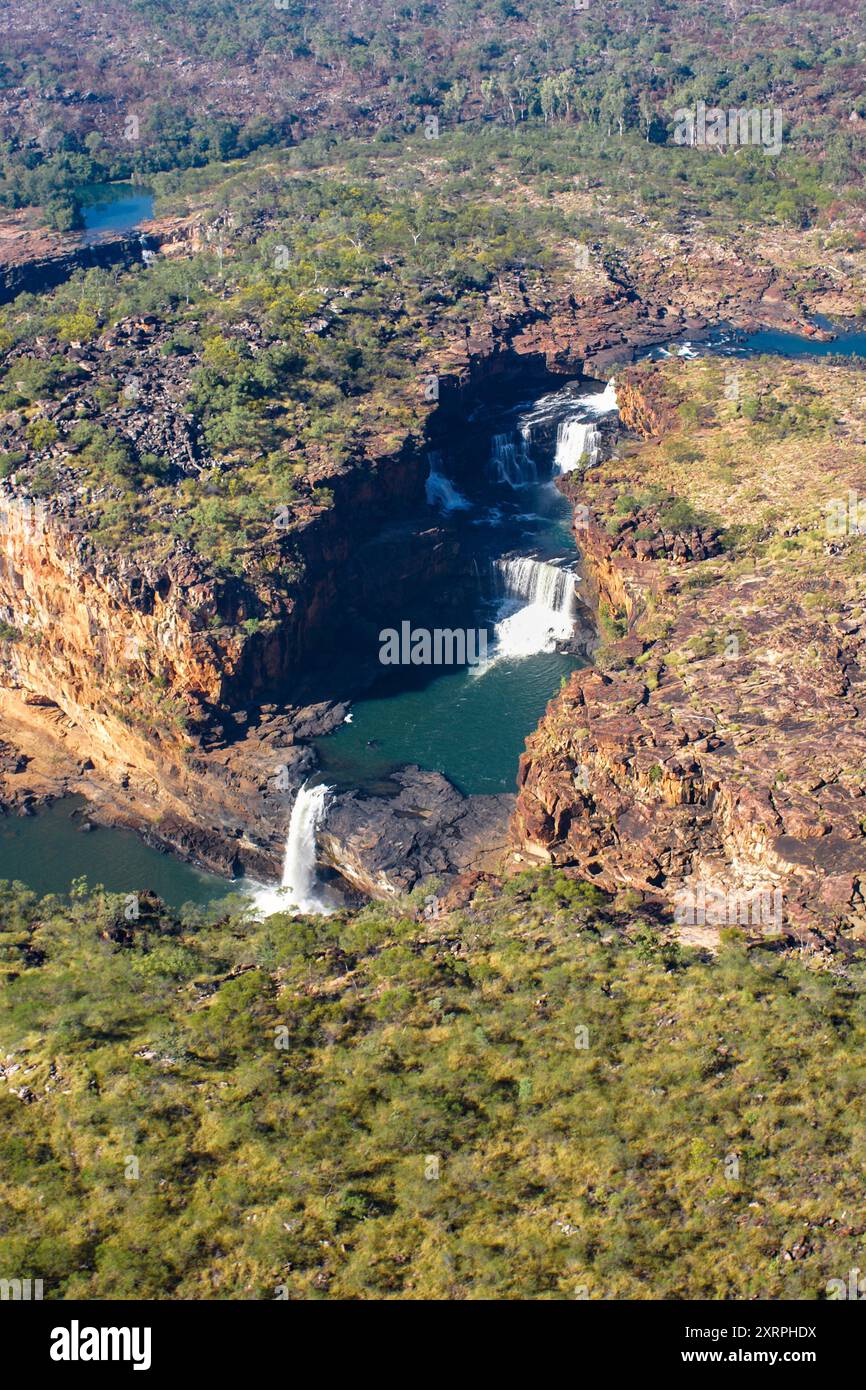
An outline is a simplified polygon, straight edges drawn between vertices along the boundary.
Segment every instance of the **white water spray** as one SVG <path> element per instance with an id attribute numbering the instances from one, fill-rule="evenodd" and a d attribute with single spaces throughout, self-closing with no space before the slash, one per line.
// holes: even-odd
<path id="1" fill-rule="evenodd" d="M 471 504 L 445 475 L 440 472 L 441 455 L 432 451 L 428 456 L 429 460 L 429 471 L 425 486 L 426 496 L 429 505 L 439 507 L 444 513 L 471 509 Z"/>
<path id="2" fill-rule="evenodd" d="M 556 650 L 556 645 L 569 639 L 573 631 L 576 610 L 575 573 L 552 563 L 524 556 L 500 559 L 494 563 L 498 584 L 503 594 L 499 618 L 494 627 L 495 641 L 491 658 L 486 667 L 479 668 L 479 673 L 502 659 L 518 659 Z"/>
<path id="3" fill-rule="evenodd" d="M 555 459 L 555 469 L 560 474 L 570 473 L 581 467 L 589 467 L 595 465 L 600 457 L 601 443 L 601 433 L 595 424 L 575 419 L 560 422 L 557 432 Z"/>
<path id="4" fill-rule="evenodd" d="M 555 461 L 555 470 L 560 474 L 570 473 L 581 467 L 590 467 L 596 464 L 601 456 L 602 435 L 594 420 L 618 410 L 615 379 L 611 378 L 602 392 L 580 397 L 576 403 L 580 411 L 579 416 L 562 421 L 557 430 Z"/>
<path id="5" fill-rule="evenodd" d="M 313 914 L 325 914 L 334 910 L 333 904 L 317 881 L 316 870 L 317 842 L 316 832 L 324 817 L 327 797 L 332 788 L 320 785 L 311 788 L 305 783 L 298 791 L 292 808 L 286 845 L 281 884 L 276 888 L 263 888 L 256 892 L 254 899 L 256 912 L 263 917 L 278 912 L 301 912 Z"/>
<path id="6" fill-rule="evenodd" d="M 498 434 L 493 437 L 491 447 L 491 454 L 488 466 L 488 475 L 494 483 L 510 486 L 514 488 L 538 481 L 537 466 L 528 451 L 528 431 L 522 431 L 518 439 L 511 433 Z"/>
<path id="7" fill-rule="evenodd" d="M 618 405 L 615 378 L 611 378 L 602 392 L 582 398 L 582 402 L 590 413 L 597 416 L 614 412 L 618 409 Z"/>

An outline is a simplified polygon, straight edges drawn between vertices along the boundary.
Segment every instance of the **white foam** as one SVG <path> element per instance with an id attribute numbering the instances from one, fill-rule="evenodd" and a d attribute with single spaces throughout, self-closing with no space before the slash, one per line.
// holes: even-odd
<path id="1" fill-rule="evenodd" d="M 278 912 L 299 912 L 311 914 L 327 914 L 335 910 L 335 904 L 325 889 L 318 883 L 316 870 L 317 848 L 317 829 L 324 817 L 327 797 L 332 788 L 321 785 L 310 788 L 306 783 L 299 789 L 292 808 L 286 845 L 281 884 L 277 887 L 261 887 L 253 894 L 253 909 L 257 915 L 265 917 Z"/>

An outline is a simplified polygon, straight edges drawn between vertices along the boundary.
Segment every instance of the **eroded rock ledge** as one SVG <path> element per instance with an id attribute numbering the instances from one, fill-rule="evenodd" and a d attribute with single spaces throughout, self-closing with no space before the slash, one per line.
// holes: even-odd
<path id="1" fill-rule="evenodd" d="M 311 508 L 289 539 L 298 577 L 286 579 L 249 565 L 236 581 L 216 579 L 201 559 L 178 543 L 167 557 L 123 559 L 77 525 L 74 499 L 57 499 L 35 529 L 28 498 L 13 487 L 5 500 L 12 521 L 5 535 L 0 604 L 5 625 L 0 702 L 5 737 L 27 760 L 22 768 L 14 758 L 1 768 L 3 798 L 19 807 L 72 790 L 86 795 L 102 818 L 138 827 L 150 839 L 219 872 L 275 877 L 279 872 L 292 794 L 314 766 L 306 731 L 338 722 L 344 712 L 302 688 L 310 651 L 347 601 L 361 614 L 370 583 L 397 582 L 408 590 L 454 563 L 436 526 L 381 538 L 381 528 L 422 502 L 426 446 L 464 417 L 475 392 L 517 380 L 605 372 L 611 361 L 632 357 L 635 347 L 706 326 L 714 295 L 724 297 L 726 317 L 745 326 L 761 316 L 792 325 L 800 312 L 785 300 L 773 271 L 732 259 L 714 268 L 698 250 L 679 267 L 649 259 L 626 272 L 603 275 L 569 296 L 555 286 L 529 293 L 518 276 L 503 278 L 474 323 L 451 323 L 448 340 L 428 366 L 438 369 L 442 394 L 437 408 L 412 397 L 413 423 L 402 441 L 370 435 L 355 459 L 329 469 L 324 458 L 315 479 L 334 490 L 330 510 Z M 161 411 L 173 417 L 175 391 L 154 381 L 141 408 L 160 429 Z M 167 228 L 164 249 L 194 248 L 194 227 Z M 621 565 L 610 567 L 610 586 L 625 582 Z M 287 769 L 280 789 L 274 783 L 278 768 Z"/>
<path id="2" fill-rule="evenodd" d="M 783 933 L 813 946 L 866 937 L 866 745 L 861 718 L 866 699 L 863 535 L 827 533 L 833 502 L 866 489 L 866 377 L 860 369 L 766 360 L 737 364 L 739 399 L 729 400 L 730 368 L 712 360 L 630 369 L 618 382 L 624 423 L 645 438 L 572 485 L 572 496 L 590 510 L 590 526 L 577 534 L 589 580 L 594 586 L 604 638 L 595 670 L 579 670 L 551 703 L 521 762 L 513 831 L 521 859 L 572 866 L 602 887 L 639 889 L 672 917 L 678 900 L 704 882 L 742 906 L 757 890 L 783 890 Z M 691 936 L 712 938 L 719 927 L 695 921 Z"/>
<path id="3" fill-rule="evenodd" d="M 323 863 L 337 871 L 353 888 L 370 897 L 388 897 L 412 891 L 419 883 L 436 880 L 444 884 L 461 874 L 499 871 L 509 844 L 509 820 L 514 807 L 514 795 L 487 795 L 463 796 L 440 774 L 408 766 L 393 774 L 394 796 L 369 796 L 357 791 L 338 792 L 330 801 L 326 822 L 319 836 Z"/>

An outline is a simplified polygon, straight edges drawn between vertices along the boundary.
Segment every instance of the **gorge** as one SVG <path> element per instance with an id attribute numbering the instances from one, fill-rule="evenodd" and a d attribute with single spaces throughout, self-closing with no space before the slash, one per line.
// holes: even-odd
<path id="1" fill-rule="evenodd" d="M 308 832 L 318 828 L 322 867 L 365 896 L 409 891 L 425 879 L 497 871 L 544 844 L 527 801 L 526 772 L 512 825 L 514 775 L 523 744 L 557 689 L 593 648 L 599 580 L 607 608 L 623 596 L 573 513 L 582 479 L 603 461 L 605 434 L 616 430 L 614 363 L 642 357 L 689 361 L 696 350 L 664 346 L 685 339 L 740 358 L 758 351 L 859 352 L 858 335 L 797 337 L 778 328 L 755 332 L 754 314 L 792 325 L 791 311 L 777 301 L 737 305 L 740 328 L 709 334 L 705 321 L 687 309 L 654 318 L 620 287 L 602 297 L 590 348 L 586 307 L 514 308 L 481 329 L 439 377 L 439 400 L 427 410 L 423 436 L 371 448 L 364 463 L 330 470 L 333 507 L 313 511 L 291 538 L 297 579 L 276 582 L 265 573 L 216 580 L 183 542 L 164 558 L 135 555 L 107 564 L 89 538 L 88 501 L 69 492 L 34 510 L 12 478 L 3 483 L 9 546 L 4 577 L 4 620 L 20 636 L 6 646 L 2 706 L 11 749 L 3 785 L 7 804 L 25 812 L 69 792 L 86 797 L 94 823 L 133 827 L 150 842 L 217 874 L 273 883 L 285 870 L 287 833 L 298 789 L 318 783 L 332 788 L 323 820 L 303 819 Z M 405 619 L 427 626 L 487 626 L 490 657 L 477 671 L 384 673 L 376 660 L 378 632 Z M 658 430 L 652 409 L 628 386 L 624 420 L 637 435 Z M 128 330 L 139 354 L 160 332 L 145 321 Z M 169 410 L 172 432 L 182 420 L 166 396 L 141 400 L 142 409 Z M 585 551 L 590 573 L 574 587 L 577 553 Z M 190 475 L 197 472 L 194 440 L 187 440 Z M 74 355 L 87 370 L 93 354 L 81 347 Z"/>

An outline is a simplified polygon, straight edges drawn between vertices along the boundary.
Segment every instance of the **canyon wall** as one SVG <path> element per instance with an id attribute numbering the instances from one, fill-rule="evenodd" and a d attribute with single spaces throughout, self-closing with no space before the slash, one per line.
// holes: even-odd
<path id="1" fill-rule="evenodd" d="M 43 227 L 31 227 L 26 224 L 24 213 L 5 213 L 0 220 L 0 304 L 8 303 L 21 293 L 37 294 L 63 283 L 78 271 L 115 266 L 128 267 L 141 262 L 143 245 L 171 256 L 202 245 L 202 231 L 198 218 L 173 216 L 145 221 L 134 233 L 106 234 L 99 240 L 83 244 L 79 233 L 58 233 Z"/>
<path id="2" fill-rule="evenodd" d="M 141 829 L 149 838 L 217 872 L 272 878 L 279 874 L 292 796 L 316 763 L 304 740 L 335 726 L 346 713 L 326 675 L 331 646 L 386 594 L 410 599 L 436 579 L 460 574 L 458 547 L 435 524 L 386 526 L 422 494 L 427 461 L 409 446 L 335 479 L 335 505 L 311 519 L 290 541 L 302 567 L 290 586 L 263 573 L 217 579 L 183 542 L 160 564 L 100 547 L 66 501 L 41 503 L 0 486 L 0 622 L 0 710 L 6 740 L 28 760 L 12 759 L 3 777 L 3 800 L 25 809 L 46 796 L 78 791 L 92 801 L 95 817 Z M 300 691 L 318 685 L 332 697 L 310 705 Z"/>
<path id="3" fill-rule="evenodd" d="M 639 890 L 669 923 L 679 911 L 684 937 L 709 945 L 724 925 L 794 938 L 814 950 L 866 937 L 866 793 L 860 711 L 866 690 L 861 574 L 852 552 L 857 536 L 823 542 L 822 489 L 864 488 L 859 422 L 833 425 L 836 479 L 820 471 L 800 438 L 743 450 L 743 420 L 735 403 L 704 406 L 705 419 L 684 432 L 699 454 L 712 457 L 717 430 L 738 445 L 737 485 L 743 492 L 772 475 L 778 509 L 782 543 L 754 541 L 723 525 L 743 518 L 727 475 L 695 463 L 677 468 L 677 452 L 664 452 L 657 436 L 682 435 L 676 411 L 689 377 L 700 373 L 700 400 L 723 388 L 724 373 L 715 363 L 629 370 L 617 381 L 624 423 L 648 442 L 602 464 L 593 477 L 569 480 L 572 499 L 590 519 L 575 533 L 602 627 L 597 669 L 578 670 L 552 702 L 520 761 L 518 801 L 512 828 L 519 861 L 569 866 L 607 890 Z M 815 398 L 823 374 L 816 364 L 737 365 L 744 389 L 790 391 Z M 717 501 L 716 519 L 702 521 L 692 508 L 661 495 L 674 479 L 696 497 Z M 858 372 L 838 368 L 831 383 L 842 401 L 858 400 Z M 778 891 L 783 908 L 770 922 L 756 921 L 755 904 Z M 704 918 L 693 910 L 700 892 L 725 905 Z M 814 448 L 828 455 L 822 433 L 816 430 Z"/>
<path id="4" fill-rule="evenodd" d="M 480 318 L 456 325 L 431 364 L 439 377 L 439 402 L 413 401 L 414 422 L 402 442 L 368 439 L 365 455 L 322 475 L 335 500 L 291 534 L 302 572 L 291 584 L 257 572 L 218 581 L 182 542 L 160 566 L 100 548 L 76 523 L 74 509 L 52 502 L 43 514 L 11 487 L 4 488 L 3 564 L 0 573 L 0 619 L 3 625 L 0 707 L 11 754 L 0 762 L 4 800 L 25 809 L 45 796 L 81 791 L 104 819 L 134 825 L 155 841 L 220 872 L 277 876 L 292 794 L 315 763 L 305 740 L 336 725 L 346 712 L 334 691 L 309 689 L 309 678 L 347 623 L 359 622 L 381 593 L 421 594 L 431 578 L 459 581 L 461 558 L 422 504 L 427 450 L 465 420 L 478 394 L 507 393 L 516 382 L 544 384 L 583 372 L 601 374 L 643 345 L 705 326 L 709 289 L 698 277 L 684 286 L 680 302 L 656 307 L 631 285 L 610 277 L 588 298 L 531 296 L 517 275 L 502 279 Z M 577 538 L 608 606 L 630 612 L 642 586 L 608 552 L 602 528 Z M 767 276 L 728 269 L 727 302 L 744 322 L 766 296 Z M 533 753 L 521 774 L 520 844 L 545 847 L 558 838 L 529 802 Z M 194 249 L 198 233 L 192 218 L 150 233 L 163 237 L 164 251 Z M 642 429 L 659 429 L 659 402 L 622 398 L 626 418 Z M 670 297 L 671 287 L 657 267 L 644 292 Z M 673 553 L 696 542 L 672 537 Z M 285 769 L 281 788 L 273 787 L 276 769 Z"/>
<path id="5" fill-rule="evenodd" d="M 254 768 L 234 766 L 230 751 L 205 755 L 196 738 L 209 710 L 219 704 L 240 660 L 243 643 L 237 635 L 209 633 L 206 619 L 218 612 L 220 594 L 190 557 L 179 555 L 156 573 L 120 557 L 105 558 L 68 521 L 6 495 L 2 501 L 3 552 L 0 558 L 0 607 L 4 625 L 0 661 L 0 708 L 5 736 L 27 759 L 27 765 L 7 779 L 6 795 L 18 805 L 67 790 L 84 793 L 104 819 L 133 825 L 210 868 L 231 874 L 243 863 L 263 865 L 269 859 L 267 842 L 247 815 L 249 799 L 257 792 Z M 261 756 L 258 781 L 266 777 L 267 760 Z"/>

